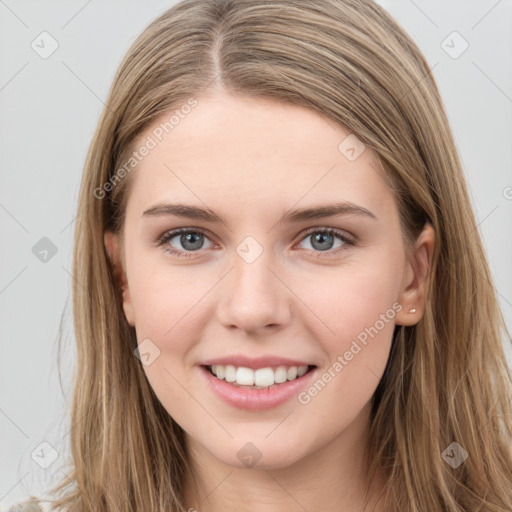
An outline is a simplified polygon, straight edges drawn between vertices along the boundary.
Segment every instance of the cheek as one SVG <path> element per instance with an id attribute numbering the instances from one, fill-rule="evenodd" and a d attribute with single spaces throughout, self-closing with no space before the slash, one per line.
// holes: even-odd
<path id="1" fill-rule="evenodd" d="M 136 326 L 138 337 L 152 337 L 160 343 L 172 342 L 174 349 L 178 351 L 180 340 L 187 338 L 187 332 L 197 328 L 202 308 L 201 299 L 208 291 L 214 283 L 191 273 L 191 267 L 184 268 L 173 267 L 161 261 L 150 263 L 150 258 L 142 256 L 138 258 L 134 257 L 131 263 L 130 286 L 130 296 L 136 319 Z"/>
<path id="2" fill-rule="evenodd" d="M 318 369 L 316 379 L 297 396 L 297 400 L 308 419 L 309 427 L 314 431 L 328 431 L 332 437 L 349 425 L 372 398 L 384 372 L 389 356 L 394 328 L 394 318 L 397 312 L 391 305 L 382 308 L 366 303 L 356 304 L 346 303 L 348 309 L 341 311 L 336 322 L 332 322 L 336 335 L 327 335 L 322 338 L 323 349 L 327 356 L 325 363 Z"/>
<path id="3" fill-rule="evenodd" d="M 329 273 L 318 273 L 315 278 L 304 282 L 294 290 L 313 311 L 315 316 L 308 315 L 307 318 L 314 318 L 324 326 L 328 333 L 323 338 L 329 345 L 329 352 L 340 349 L 339 343 L 345 343 L 376 323 L 385 336 L 392 332 L 394 319 L 401 285 L 402 265 L 398 254 L 393 257 L 382 257 L 375 261 L 354 261 L 335 269 L 330 269 Z M 385 326 L 379 321 L 387 312 Z"/>
<path id="4" fill-rule="evenodd" d="M 199 300 L 208 291 L 202 286 L 198 288 L 190 277 L 184 278 L 184 273 L 174 270 L 153 267 L 152 272 L 140 272 L 138 276 L 133 276 L 132 300 L 136 316 L 136 330 L 138 343 L 149 343 L 150 351 L 156 354 L 151 363 L 143 367 L 150 386 L 166 410 L 179 424 L 186 424 L 188 418 L 193 415 L 190 411 L 196 411 L 197 405 L 186 390 L 193 386 L 195 373 L 191 371 L 192 361 L 190 354 L 199 335 L 205 317 L 203 304 Z"/>
<path id="5" fill-rule="evenodd" d="M 316 382 L 299 397 L 299 403 L 306 405 L 315 403 L 315 411 L 321 411 L 320 416 L 311 420 L 320 423 L 328 418 L 333 419 L 333 414 L 341 419 L 350 411 L 358 411 L 372 396 L 383 374 L 389 355 L 397 314 L 402 308 L 396 300 L 399 295 L 401 272 L 401 263 L 399 255 L 395 255 L 395 259 L 382 258 L 380 265 L 375 262 L 365 264 L 361 262 L 339 269 L 327 279 L 316 281 L 316 285 L 301 290 L 308 303 L 314 304 L 314 310 L 318 317 L 307 317 L 313 319 L 309 324 L 309 329 L 316 333 L 316 338 L 326 356 Z"/>

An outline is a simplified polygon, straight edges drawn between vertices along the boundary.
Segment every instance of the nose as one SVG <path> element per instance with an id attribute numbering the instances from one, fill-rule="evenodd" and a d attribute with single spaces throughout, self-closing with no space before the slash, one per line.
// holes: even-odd
<path id="1" fill-rule="evenodd" d="M 236 254 L 233 260 L 233 268 L 223 280 L 223 286 L 219 288 L 221 297 L 217 304 L 217 315 L 220 322 L 224 327 L 232 330 L 237 329 L 253 335 L 264 334 L 281 329 L 291 320 L 291 302 L 292 294 L 279 275 L 265 252 L 254 261 L 249 263 Z"/>

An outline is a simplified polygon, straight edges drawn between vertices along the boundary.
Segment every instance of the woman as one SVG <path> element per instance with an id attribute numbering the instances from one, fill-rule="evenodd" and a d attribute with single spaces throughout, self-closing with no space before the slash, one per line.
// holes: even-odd
<path id="1" fill-rule="evenodd" d="M 505 326 L 499 309 L 459 159 L 439 93 L 424 57 L 410 38 L 381 7 L 368 0 L 289 1 L 184 0 L 160 16 L 137 39 L 119 68 L 87 157 L 79 199 L 74 262 L 74 310 L 78 360 L 73 404 L 69 477 L 52 491 L 60 495 L 44 505 L 71 511 L 267 510 L 412 511 L 506 511 L 512 509 L 512 466 L 510 414 L 511 376 L 502 348 Z"/>

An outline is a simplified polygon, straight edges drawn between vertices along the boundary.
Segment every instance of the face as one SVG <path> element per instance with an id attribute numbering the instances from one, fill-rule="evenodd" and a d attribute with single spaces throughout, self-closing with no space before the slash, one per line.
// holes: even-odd
<path id="1" fill-rule="evenodd" d="M 424 308 L 424 277 L 431 251 L 431 232 L 424 231 L 412 252 L 405 249 L 396 202 L 375 154 L 347 131 L 308 109 L 259 99 L 239 98 L 220 93 L 203 99 L 166 134 L 157 129 L 170 118 L 168 114 L 157 120 L 138 138 L 137 148 L 152 138 L 156 143 L 132 172 L 126 214 L 122 256 L 117 238 L 107 232 L 104 240 L 114 261 L 122 266 L 125 288 L 123 305 L 127 321 L 135 328 L 146 375 L 159 400 L 195 445 L 223 463 L 239 467 L 275 468 L 290 465 L 335 441 L 368 419 L 369 403 L 386 367 L 395 325 L 417 323 Z M 248 388 L 253 377 L 260 389 Z M 208 366 L 220 374 L 214 377 Z M 190 208 L 172 208 L 179 204 Z"/>

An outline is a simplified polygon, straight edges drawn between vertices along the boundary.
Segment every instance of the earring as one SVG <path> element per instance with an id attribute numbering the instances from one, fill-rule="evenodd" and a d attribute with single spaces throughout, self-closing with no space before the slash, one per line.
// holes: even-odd
<path id="1" fill-rule="evenodd" d="M 416 309 L 414 308 L 413 308 L 409 310 L 409 313 L 414 314 L 412 313 L 416 313 Z"/>

